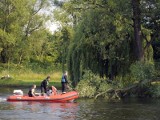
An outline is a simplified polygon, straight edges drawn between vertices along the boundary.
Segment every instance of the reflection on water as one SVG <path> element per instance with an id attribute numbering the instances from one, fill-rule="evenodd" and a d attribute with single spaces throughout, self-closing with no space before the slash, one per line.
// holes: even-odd
<path id="1" fill-rule="evenodd" d="M 77 110 L 78 103 L 47 103 L 41 102 L 43 103 L 37 102 L 1 102 L 0 105 L 0 119 L 3 120 L 7 120 L 5 119 L 12 120 L 10 119 L 15 120 L 13 119 L 18 120 L 26 119 L 35 120 L 42 120 L 46 119 L 51 120 L 49 119 L 62 120 L 75 120 L 75 116 L 77 112 L 78 108 Z"/>
<path id="2" fill-rule="evenodd" d="M 159 120 L 160 116 L 160 108 L 159 110 L 160 105 L 160 101 L 151 99 L 127 99 L 123 101 L 118 101 L 112 102 L 114 101 L 106 102 L 102 100 L 92 101 L 94 100 L 87 101 L 89 100 L 82 100 L 80 103 L 80 110 L 78 113 L 79 120 L 84 118 L 88 118 L 85 120 Z"/>
<path id="3" fill-rule="evenodd" d="M 9 89 L 2 92 L 0 91 L 0 120 L 53 120 L 159 120 L 160 116 L 160 102 L 159 100 L 147 99 L 128 99 L 121 101 L 109 101 L 107 102 L 103 100 L 83 99 L 79 99 L 74 103 L 55 103 L 33 102 L 8 102 L 6 101 L 6 97 L 11 94 L 13 90 Z"/>

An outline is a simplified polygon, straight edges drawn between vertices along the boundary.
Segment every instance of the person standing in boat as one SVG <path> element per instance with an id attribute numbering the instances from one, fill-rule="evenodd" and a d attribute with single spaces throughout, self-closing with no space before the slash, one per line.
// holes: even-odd
<path id="1" fill-rule="evenodd" d="M 61 82 L 62 88 L 62 93 L 66 93 L 66 89 L 68 85 L 67 74 L 68 76 L 67 72 L 66 70 L 62 76 Z"/>
<path id="2" fill-rule="evenodd" d="M 35 94 L 36 85 L 34 85 L 29 89 L 28 96 L 31 97 L 37 96 Z"/>
<path id="3" fill-rule="evenodd" d="M 44 94 L 42 93 L 47 93 L 48 88 L 50 79 L 50 76 L 46 76 L 48 77 L 42 81 L 41 84 L 41 93 Z"/>

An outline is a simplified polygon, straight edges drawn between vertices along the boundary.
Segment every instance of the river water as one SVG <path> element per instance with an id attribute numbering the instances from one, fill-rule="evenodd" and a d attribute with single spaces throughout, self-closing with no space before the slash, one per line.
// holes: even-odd
<path id="1" fill-rule="evenodd" d="M 103 100 L 83 99 L 77 99 L 75 102 L 71 103 L 60 103 L 28 102 L 8 102 L 6 101 L 6 97 L 12 94 L 13 90 L 13 88 L 0 88 L 0 120 L 160 120 L 160 100 L 156 99 L 127 99 L 120 101 L 107 101 Z M 26 92 L 28 91 L 24 90 L 22 91 Z"/>

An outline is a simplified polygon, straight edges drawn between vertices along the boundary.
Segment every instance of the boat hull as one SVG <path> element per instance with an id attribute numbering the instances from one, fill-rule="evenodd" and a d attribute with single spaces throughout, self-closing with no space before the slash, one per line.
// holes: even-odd
<path id="1" fill-rule="evenodd" d="M 24 95 L 12 95 L 7 98 L 7 101 L 32 101 L 47 102 L 69 102 L 74 100 L 78 98 L 78 92 L 74 91 L 70 91 L 72 92 L 68 92 L 64 94 L 60 94 L 47 96 L 40 96 L 30 97 L 26 95 L 22 96 Z"/>

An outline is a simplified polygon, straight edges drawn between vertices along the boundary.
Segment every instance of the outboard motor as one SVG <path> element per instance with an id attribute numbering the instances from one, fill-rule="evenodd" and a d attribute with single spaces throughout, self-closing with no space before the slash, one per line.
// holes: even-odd
<path id="1" fill-rule="evenodd" d="M 13 93 L 14 95 L 18 95 L 23 96 L 23 91 L 21 90 L 14 90 Z"/>

